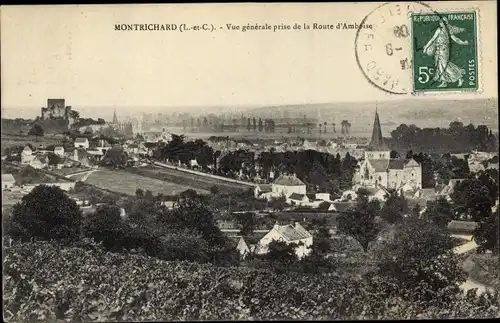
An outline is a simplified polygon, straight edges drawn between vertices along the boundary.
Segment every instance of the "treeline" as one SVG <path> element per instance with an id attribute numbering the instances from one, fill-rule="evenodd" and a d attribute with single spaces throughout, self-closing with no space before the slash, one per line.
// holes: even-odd
<path id="1" fill-rule="evenodd" d="M 391 136 L 389 143 L 394 150 L 401 151 L 424 151 L 430 153 L 458 153 L 469 152 L 473 150 L 492 152 L 498 151 L 498 136 L 484 125 L 480 125 L 476 127 L 472 124 L 464 126 L 462 122 L 455 121 L 450 123 L 449 128 L 420 128 L 414 125 L 410 125 L 402 124 L 397 128 L 391 132 Z"/>

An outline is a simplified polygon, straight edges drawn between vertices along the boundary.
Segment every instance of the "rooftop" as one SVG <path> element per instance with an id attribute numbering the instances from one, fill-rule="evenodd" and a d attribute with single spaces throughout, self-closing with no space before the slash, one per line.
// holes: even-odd
<path id="1" fill-rule="evenodd" d="M 275 180 L 274 184 L 286 186 L 300 186 L 305 185 L 304 182 L 303 182 L 294 175 L 281 175 Z"/>
<path id="2" fill-rule="evenodd" d="M 312 237 L 312 235 L 298 223 L 295 223 L 295 226 L 290 224 L 286 225 L 276 225 L 275 228 L 279 233 L 281 233 L 284 238 L 289 241 L 295 241 Z"/>
<path id="3" fill-rule="evenodd" d="M 10 174 L 1 174 L 1 181 L 2 183 L 15 182 L 15 179 L 12 174 L 8 173 Z"/>

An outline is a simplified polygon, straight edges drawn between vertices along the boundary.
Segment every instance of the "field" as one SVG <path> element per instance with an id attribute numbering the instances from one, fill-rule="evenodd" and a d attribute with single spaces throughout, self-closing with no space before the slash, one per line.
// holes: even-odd
<path id="1" fill-rule="evenodd" d="M 227 182 L 225 181 L 207 177 L 200 175 L 192 174 L 172 169 L 158 167 L 156 166 L 146 166 L 148 167 L 132 168 L 127 169 L 129 172 L 155 179 L 161 179 L 168 182 L 183 185 L 187 185 L 198 190 L 210 191 L 211 186 L 217 186 L 222 192 L 229 193 L 239 190 L 242 191 L 250 189 L 250 186 L 236 183 Z"/>
<path id="2" fill-rule="evenodd" d="M 161 193 L 165 195 L 176 195 L 188 189 L 194 189 L 201 194 L 208 194 L 209 191 L 188 186 L 168 182 L 158 179 L 143 176 L 125 171 L 105 170 L 101 170 L 91 174 L 85 182 L 94 185 L 98 187 L 125 194 L 134 195 L 137 189 L 149 190 L 156 194 Z"/>

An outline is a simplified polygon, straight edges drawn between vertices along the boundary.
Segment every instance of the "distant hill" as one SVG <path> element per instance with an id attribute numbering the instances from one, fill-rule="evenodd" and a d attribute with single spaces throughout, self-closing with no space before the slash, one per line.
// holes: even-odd
<path id="1" fill-rule="evenodd" d="M 269 118 L 294 117 L 301 117 L 305 115 L 309 118 L 316 118 L 320 121 L 339 124 L 344 119 L 349 121 L 352 125 L 352 130 L 359 132 L 371 127 L 373 122 L 375 107 L 377 106 L 382 125 L 387 127 L 382 130 L 387 133 L 402 123 L 414 124 L 420 127 L 447 127 L 451 121 L 459 120 L 465 124 L 473 123 L 474 125 L 485 124 L 494 131 L 498 131 L 498 99 L 450 100 L 432 100 L 428 99 L 422 100 L 411 99 L 408 100 L 377 102 L 335 103 L 307 104 L 275 106 L 268 106 L 246 110 L 244 113 Z"/>

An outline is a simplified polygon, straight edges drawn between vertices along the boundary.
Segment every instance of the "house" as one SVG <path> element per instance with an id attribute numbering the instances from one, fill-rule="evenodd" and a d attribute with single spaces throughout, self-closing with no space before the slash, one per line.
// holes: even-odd
<path id="1" fill-rule="evenodd" d="M 293 193 L 288 197 L 287 198 L 287 203 L 293 205 L 305 205 L 309 203 L 310 201 L 306 194 L 303 194 Z"/>
<path id="2" fill-rule="evenodd" d="M 32 150 L 29 146 L 25 146 L 25 147 L 21 153 L 21 164 L 30 164 L 30 163 L 35 157 L 35 155 L 33 155 L 33 151 Z"/>
<path id="3" fill-rule="evenodd" d="M 95 164 L 95 159 L 92 154 L 88 153 L 89 152 L 83 149 L 75 149 L 73 152 L 73 160 L 79 163 L 81 166 L 86 167 L 94 167 L 96 163 Z"/>
<path id="4" fill-rule="evenodd" d="M 106 140 L 100 139 L 99 139 L 97 144 L 95 148 L 95 150 L 100 152 L 99 156 L 103 156 L 106 152 L 107 150 L 112 148 L 112 147 Z"/>
<path id="5" fill-rule="evenodd" d="M 450 179 L 448 185 L 444 186 L 437 194 L 438 197 L 444 197 L 448 200 L 450 201 L 451 199 L 451 195 L 454 191 L 455 187 L 465 179 Z"/>
<path id="6" fill-rule="evenodd" d="M 260 185 L 256 185 L 254 189 L 254 194 L 255 198 L 259 198 L 259 197 L 268 199 L 267 194 L 268 196 L 271 192 L 272 194 L 272 185 L 270 184 L 258 184 Z"/>
<path id="7" fill-rule="evenodd" d="M 373 200 L 386 201 L 389 193 L 384 187 L 380 186 L 376 189 L 375 189 L 373 193 L 369 196 L 369 200 Z"/>
<path id="8" fill-rule="evenodd" d="M 10 174 L 2 174 L 1 177 L 1 181 L 2 189 L 9 189 L 15 186 L 15 179 L 12 174 L 8 173 Z"/>
<path id="9" fill-rule="evenodd" d="M 79 148 L 88 149 L 89 147 L 89 143 L 88 139 L 83 137 L 78 137 L 80 138 L 76 138 L 74 144 L 75 148 Z"/>
<path id="10" fill-rule="evenodd" d="M 54 149 L 54 154 L 59 155 L 57 156 L 63 157 L 64 155 L 64 148 L 61 146 L 56 146 Z"/>
<path id="11" fill-rule="evenodd" d="M 34 158 L 30 161 L 29 165 L 34 168 L 37 169 L 42 169 L 47 167 L 48 165 L 48 158 L 46 155 L 38 154 L 34 156 Z"/>
<path id="12" fill-rule="evenodd" d="M 433 188 L 424 188 L 426 189 L 421 189 L 416 191 L 414 195 L 415 198 L 419 198 L 427 200 L 432 200 L 436 199 L 436 190 Z"/>
<path id="13" fill-rule="evenodd" d="M 282 195 L 288 197 L 294 193 L 305 195 L 306 193 L 306 186 L 304 182 L 297 178 L 295 174 L 291 175 L 281 175 L 276 179 L 272 185 L 272 195 L 278 197 Z"/>
<path id="14" fill-rule="evenodd" d="M 327 201 L 331 201 L 331 198 L 330 193 L 316 193 L 315 195 L 315 199 L 318 200 Z"/>
<path id="15" fill-rule="evenodd" d="M 290 224 L 286 225 L 279 225 L 277 222 L 272 229 L 259 241 L 255 250 L 255 254 L 265 254 L 268 252 L 268 248 L 269 244 L 273 241 L 283 241 L 288 244 L 294 243 L 298 245 L 295 250 L 296 255 L 300 259 L 309 254 L 311 250 L 310 247 L 313 243 L 313 236 L 296 221 L 294 225 Z"/>
<path id="16" fill-rule="evenodd" d="M 470 172 L 476 173 L 482 171 L 484 171 L 486 168 L 484 166 L 482 162 L 477 161 L 473 161 L 469 160 L 468 163 L 468 165 Z"/>
<path id="17" fill-rule="evenodd" d="M 355 183 L 368 187 L 377 187 L 380 185 L 389 188 L 399 189 L 403 187 L 407 190 L 420 189 L 422 186 L 422 170 L 421 165 L 411 158 L 407 160 L 398 158 L 391 158 L 390 153 L 391 151 L 385 142 L 382 134 L 378 112 L 376 111 L 371 140 L 365 152 L 364 160 L 360 161 L 359 167 L 356 171 L 353 179 Z"/>

